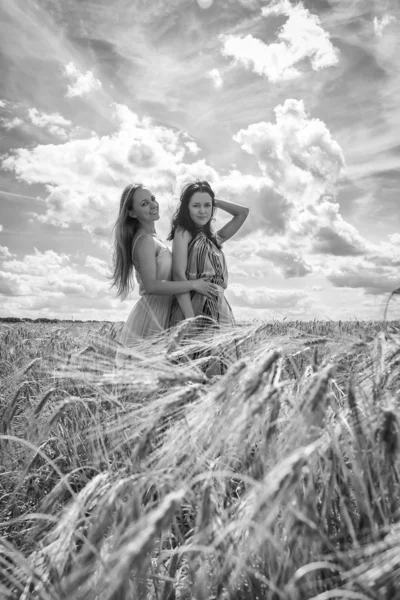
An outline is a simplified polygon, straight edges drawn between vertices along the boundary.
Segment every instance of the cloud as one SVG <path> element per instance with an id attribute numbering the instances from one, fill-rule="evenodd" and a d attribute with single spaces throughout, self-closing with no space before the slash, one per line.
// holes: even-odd
<path id="1" fill-rule="evenodd" d="M 42 252 L 35 249 L 33 253 L 25 255 L 17 259 L 7 253 L 0 267 L 0 316 L 29 316 L 33 318 L 41 316 L 61 318 L 71 318 L 74 314 L 75 318 L 105 320 L 103 319 L 124 321 L 138 296 L 138 290 L 134 290 L 129 299 L 121 303 L 115 296 L 115 292 L 104 275 L 106 263 L 99 258 L 87 255 L 85 264 L 78 263 L 68 254 L 55 252 L 50 250 Z M 100 278 L 84 272 L 85 265 L 101 275 Z"/>
<path id="2" fill-rule="evenodd" d="M 252 124 L 238 132 L 234 137 L 244 151 L 255 156 L 264 175 L 269 178 L 274 190 L 291 202 L 307 204 L 315 202 L 323 194 L 334 193 L 336 184 L 344 171 L 344 156 L 339 144 L 334 140 L 325 124 L 321 120 L 308 117 L 302 100 L 288 99 L 283 104 L 275 107 L 276 123 L 262 122 Z"/>
<path id="3" fill-rule="evenodd" d="M 68 136 L 67 129 L 72 126 L 72 122 L 64 117 L 58 113 L 47 114 L 47 113 L 40 112 L 35 108 L 29 108 L 28 113 L 29 117 L 33 125 L 42 128 L 47 129 L 49 132 L 62 138 L 66 138 Z"/>
<path id="4" fill-rule="evenodd" d="M 91 268 L 101 275 L 105 277 L 110 273 L 110 269 L 108 264 L 105 261 L 95 257 L 89 255 L 88 257 L 87 255 L 85 262 L 85 266 Z"/>
<path id="5" fill-rule="evenodd" d="M 0 270 L 0 296 L 12 297 L 16 296 L 23 295 L 24 292 L 20 284 L 20 276 L 10 273 L 4 272 Z"/>
<path id="6" fill-rule="evenodd" d="M 198 154 L 201 150 L 197 144 L 192 140 L 190 140 L 185 142 L 185 145 L 191 154 Z"/>
<path id="7" fill-rule="evenodd" d="M 392 267 L 398 268 L 400 265 L 400 234 L 394 234 L 389 236 L 388 235 L 389 242 L 382 241 L 378 244 L 370 244 L 368 255 L 367 257 L 370 263 L 377 266 Z"/>
<path id="8" fill-rule="evenodd" d="M 83 139 L 72 139 L 62 144 L 40 144 L 33 148 L 18 148 L 3 159 L 2 167 L 26 182 L 45 184 L 47 193 L 43 200 L 47 210 L 37 218 L 43 222 L 65 229 L 76 223 L 94 235 L 108 236 L 117 212 L 118 195 L 125 185 L 133 180 L 149 186 L 161 199 L 164 212 L 173 195 L 188 181 L 196 178 L 207 179 L 223 197 L 251 206 L 250 216 L 238 236 L 243 237 L 256 229 L 272 234 L 284 234 L 298 217 L 299 205 L 315 203 L 321 194 L 334 190 L 336 182 L 342 171 L 344 162 L 340 147 L 332 138 L 324 123 L 307 115 L 302 101 L 289 100 L 275 108 L 276 123 L 263 122 L 251 125 L 233 137 L 245 151 L 255 155 L 260 165 L 260 175 L 246 175 L 235 169 L 222 176 L 203 159 L 185 163 L 186 152 L 197 152 L 198 146 L 187 134 L 157 125 L 147 118 L 141 119 L 124 105 L 114 105 L 115 132 L 101 137 L 96 135 Z M 62 115 L 31 114 L 44 125 L 58 122 L 65 125 Z"/>
<path id="9" fill-rule="evenodd" d="M 250 307 L 260 309 L 290 308 L 295 306 L 308 295 L 302 290 L 274 290 L 267 287 L 252 288 L 234 283 L 229 286 L 228 295 L 233 305 Z"/>
<path id="10" fill-rule="evenodd" d="M 312 269 L 300 254 L 294 251 L 270 247 L 259 249 L 256 254 L 262 258 L 269 260 L 275 265 L 282 274 L 285 279 L 303 277 L 311 273 Z"/>
<path id="11" fill-rule="evenodd" d="M 240 263 L 244 261 L 254 260 L 256 257 L 256 253 L 262 243 L 262 234 L 259 232 L 253 232 L 253 236 L 248 236 L 242 240 L 242 239 L 233 238 L 234 242 L 228 246 L 227 245 L 224 251 L 227 256 L 232 258 Z"/>
<path id="12" fill-rule="evenodd" d="M 395 233 L 390 235 L 389 234 L 388 238 L 391 243 L 396 245 L 400 245 L 400 233 Z"/>
<path id="13" fill-rule="evenodd" d="M 222 89 L 223 85 L 223 80 L 219 70 L 215 68 L 207 72 L 207 76 L 212 80 L 214 86 L 216 90 Z"/>
<path id="14" fill-rule="evenodd" d="M 0 260 L 12 258 L 14 255 L 9 251 L 8 247 L 0 245 Z M 0 231 L 2 230 L 2 226 L 0 224 Z"/>
<path id="15" fill-rule="evenodd" d="M 345 228 L 342 234 L 330 227 L 323 226 L 319 228 L 317 236 L 313 246 L 313 251 L 323 254 L 330 254 L 336 256 L 356 256 L 364 254 L 365 250 L 359 242 L 360 237 L 357 231 L 353 228 L 354 232 L 353 236 L 347 234 L 349 233 Z M 346 226 L 351 227 L 347 223 Z"/>
<path id="16" fill-rule="evenodd" d="M 251 207 L 248 219 L 237 235 L 241 238 L 258 229 L 271 234 L 285 232 L 293 210 L 293 205 L 278 192 L 273 189 L 272 183 L 269 177 L 245 174 L 237 170 L 232 170 L 227 174 L 216 179 L 214 187 L 217 194 L 226 199 Z"/>
<path id="17" fill-rule="evenodd" d="M 248 279 L 250 277 L 257 279 L 263 278 L 267 276 L 269 271 L 264 264 L 260 264 L 260 269 L 255 268 L 258 263 L 254 263 L 254 261 L 248 261 L 245 263 L 241 261 L 240 266 L 234 264 L 229 267 L 229 276 Z"/>
<path id="18" fill-rule="evenodd" d="M 33 254 L 26 255 L 19 259 L 12 258 L 10 252 L 3 261 L 0 273 L 0 294 L 7 296 L 19 297 L 23 306 L 30 310 L 39 310 L 38 306 L 42 304 L 48 308 L 82 306 L 91 301 L 94 307 L 99 305 L 99 300 L 106 299 L 109 304 L 115 295 L 109 288 L 109 284 L 104 277 L 100 280 L 87 274 L 79 272 L 80 267 L 65 253 L 59 254 L 51 250 L 41 252 L 35 249 Z M 87 257 L 87 263 L 99 271 L 103 265 L 103 261 L 94 257 Z"/>
<path id="19" fill-rule="evenodd" d="M 331 270 L 331 272 L 326 275 L 328 280 L 336 287 L 363 288 L 366 294 L 371 295 L 378 295 L 391 292 L 400 286 L 400 277 L 398 271 L 383 267 L 375 267 L 367 262 L 360 262 L 340 266 Z"/>
<path id="20" fill-rule="evenodd" d="M 229 274 L 230 276 L 239 277 L 248 277 L 248 272 L 242 268 L 237 266 L 238 265 L 233 265 L 229 270 Z"/>
<path id="21" fill-rule="evenodd" d="M 46 251 L 42 253 L 35 248 L 34 254 L 25 256 L 23 261 L 15 259 L 3 262 L 3 268 L 7 271 L 21 275 L 46 276 L 50 273 L 59 271 L 69 263 L 69 256 L 65 254 L 58 254 L 51 250 Z"/>
<path id="22" fill-rule="evenodd" d="M 376 36 L 378 37 L 382 37 L 384 29 L 392 22 L 396 21 L 396 19 L 393 15 L 385 14 L 380 20 L 376 15 L 373 20 L 374 31 Z"/>
<path id="23" fill-rule="evenodd" d="M 309 239 L 311 243 L 310 252 L 322 254 L 328 254 L 336 256 L 355 256 L 366 254 L 371 246 L 368 243 L 359 233 L 355 227 L 344 220 L 340 213 L 340 208 L 338 203 L 334 201 L 329 197 L 323 197 L 313 205 L 309 205 L 297 215 L 296 220 L 291 223 L 291 231 L 293 239 L 300 240 Z"/>
<path id="24" fill-rule="evenodd" d="M 19 117 L 15 117 L 10 119 L 4 118 L 0 118 L 0 125 L 5 129 L 8 131 L 20 126 L 23 125 L 24 121 L 20 118 Z"/>
<path id="25" fill-rule="evenodd" d="M 222 50 L 222 54 L 227 57 L 232 57 L 239 63 L 259 74 L 266 77 L 273 83 L 283 80 L 289 80 L 299 77 L 302 73 L 295 67 L 301 62 L 308 58 L 313 70 L 318 71 L 324 68 L 336 65 L 339 60 L 339 51 L 332 45 L 328 34 L 321 26 L 320 18 L 305 8 L 302 2 L 293 5 L 287 0 L 278 0 L 261 9 L 264 17 L 275 16 L 288 16 L 287 20 L 280 29 L 275 43 L 267 44 L 249 34 L 244 36 L 228 35 L 222 37 L 224 44 Z"/>
<path id="26" fill-rule="evenodd" d="M 207 9 L 211 7 L 214 1 L 215 0 L 197 0 L 197 2 L 200 8 L 205 9 Z"/>
<path id="27" fill-rule="evenodd" d="M 186 150 L 183 134 L 161 126 L 156 126 L 147 118 L 141 119 L 125 106 L 115 105 L 116 132 L 107 136 L 94 135 L 90 138 L 70 140 L 62 144 L 42 144 L 32 148 L 18 148 L 3 160 L 2 167 L 27 182 L 45 184 L 48 193 L 44 200 L 47 210 L 39 217 L 41 221 L 65 228 L 76 222 L 88 231 L 93 232 L 99 227 L 108 228 L 116 217 L 118 197 L 125 185 L 133 181 L 138 181 L 150 186 L 155 192 L 175 189 L 177 177 L 183 178 L 192 172 L 194 176 L 205 174 L 215 179 L 217 174 L 202 161 L 185 166 L 183 160 Z"/>
<path id="28" fill-rule="evenodd" d="M 262 177 L 241 175 L 238 171 L 221 178 L 219 185 L 224 193 L 242 203 L 249 203 L 252 209 L 242 234 L 247 234 L 258 228 L 281 237 L 277 247 L 263 251 L 285 278 L 304 276 L 311 272 L 313 266 L 302 256 L 306 253 L 332 254 L 338 256 L 354 256 L 364 254 L 367 244 L 354 226 L 344 220 L 340 213 L 339 204 L 334 200 L 338 182 L 344 173 L 345 165 L 342 149 L 332 137 L 327 127 L 321 120 L 310 118 L 306 112 L 302 101 L 290 99 L 275 108 L 276 123 L 266 122 L 252 124 L 238 132 L 234 137 L 244 151 L 255 156 L 262 172 Z M 285 246 L 289 251 L 282 251 Z"/>
<path id="29" fill-rule="evenodd" d="M 317 238 L 313 245 L 313 249 L 317 252 L 323 254 L 330 254 L 336 256 L 355 256 L 364 254 L 364 249 L 357 244 L 357 239 L 346 239 L 345 235 L 341 235 L 336 231 L 329 227 L 320 227 L 318 233 Z M 356 238 L 360 237 L 355 230 Z"/>
<path id="30" fill-rule="evenodd" d="M 114 105 L 115 132 L 101 136 L 93 134 L 90 138 L 69 140 L 64 143 L 52 144 L 40 144 L 32 148 L 18 148 L 3 158 L 2 167 L 27 183 L 44 183 L 47 194 L 43 200 L 46 210 L 36 218 L 42 222 L 66 229 L 76 223 L 94 236 L 110 237 L 112 224 L 117 217 L 119 197 L 125 185 L 134 181 L 148 186 L 157 196 L 161 203 L 161 215 L 171 212 L 171 202 L 177 201 L 180 188 L 190 180 L 198 178 L 216 182 L 219 174 L 203 159 L 192 162 L 184 162 L 188 152 L 198 150 L 194 141 L 184 132 L 154 124 L 148 117 L 140 118 L 124 105 Z M 166 231 L 168 224 L 162 219 L 159 226 Z"/>
<path id="31" fill-rule="evenodd" d="M 101 81 L 95 78 L 92 71 L 86 71 L 86 73 L 81 72 L 72 61 L 65 66 L 64 73 L 70 80 L 72 83 L 68 87 L 66 97 L 72 98 L 81 96 L 90 92 L 98 90 L 102 87 Z"/>
<path id="32" fill-rule="evenodd" d="M 376 296 L 389 293 L 400 286 L 400 276 L 399 272 L 400 262 L 400 244 L 384 241 L 375 243 L 364 240 L 364 251 L 361 257 L 351 253 L 344 258 L 338 254 L 324 257 L 322 261 L 320 256 L 314 255 L 315 270 L 320 272 L 336 287 L 362 290 L 365 294 Z M 396 242 L 396 233 L 388 238 Z"/>

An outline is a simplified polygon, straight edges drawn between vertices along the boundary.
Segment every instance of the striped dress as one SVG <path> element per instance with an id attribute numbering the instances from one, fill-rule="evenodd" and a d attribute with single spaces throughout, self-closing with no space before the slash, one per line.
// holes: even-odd
<path id="1" fill-rule="evenodd" d="M 228 281 L 228 273 L 224 254 L 215 245 L 203 232 L 199 232 L 190 242 L 188 248 L 188 260 L 186 274 L 187 280 L 194 280 L 206 276 L 219 287 L 219 292 L 212 298 L 205 297 L 197 292 L 189 292 L 196 320 L 195 330 L 198 336 L 192 330 L 191 335 L 192 352 L 188 355 L 193 359 L 201 359 L 204 371 L 209 374 L 208 368 L 213 368 L 213 374 L 223 374 L 229 366 L 238 360 L 239 356 L 238 347 L 233 337 L 228 342 L 224 334 L 219 340 L 217 334 L 227 328 L 231 329 L 234 319 L 231 308 L 224 294 Z M 184 316 L 176 298 L 172 301 L 170 325 L 173 326 L 183 320 Z M 196 339 L 200 343 L 196 349 Z"/>
<path id="2" fill-rule="evenodd" d="M 186 273 L 187 280 L 194 280 L 203 277 L 208 277 L 215 284 L 219 287 L 219 293 L 213 297 L 209 298 L 197 292 L 190 293 L 194 313 L 196 317 L 202 315 L 209 318 L 204 321 L 204 326 L 219 324 L 221 326 L 228 326 L 234 324 L 234 319 L 231 307 L 225 297 L 224 291 L 227 287 L 228 281 L 228 274 L 225 256 L 201 230 L 190 242 L 188 248 L 188 259 Z M 184 319 L 183 313 L 176 298 L 174 298 L 171 309 L 171 318 L 170 322 L 171 326 L 175 325 Z"/>

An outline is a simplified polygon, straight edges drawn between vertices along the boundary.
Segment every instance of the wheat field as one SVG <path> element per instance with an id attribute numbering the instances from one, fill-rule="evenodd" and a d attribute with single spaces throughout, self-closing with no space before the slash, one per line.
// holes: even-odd
<path id="1" fill-rule="evenodd" d="M 278 322 L 241 324 L 207 337 L 194 335 L 187 324 L 125 353 L 115 342 L 119 326 L 109 323 L 0 323 L 0 453 L 0 594 L 3 599 L 64 600 L 159 600 L 188 599 L 280 600 L 327 599 L 386 600 L 400 598 L 400 505 L 399 456 L 400 322 Z M 205 364 L 224 355 L 230 357 L 227 371 L 220 377 L 207 378 Z"/>

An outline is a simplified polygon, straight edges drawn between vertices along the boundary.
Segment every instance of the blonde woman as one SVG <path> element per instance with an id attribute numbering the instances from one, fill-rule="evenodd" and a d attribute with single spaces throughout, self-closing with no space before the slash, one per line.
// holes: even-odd
<path id="1" fill-rule="evenodd" d="M 156 233 L 155 224 L 159 219 L 159 205 L 154 195 L 145 186 L 132 184 L 127 186 L 122 193 L 118 217 L 114 227 L 114 250 L 112 284 L 117 288 L 117 295 L 124 300 L 133 287 L 133 273 L 135 272 L 139 288 L 140 298 L 132 310 L 121 332 L 119 342 L 126 346 L 131 346 L 140 339 L 159 333 L 169 326 L 171 304 L 173 295 L 192 292 L 205 296 L 210 296 L 216 292 L 216 285 L 204 277 L 195 281 L 172 281 L 172 254 Z"/>

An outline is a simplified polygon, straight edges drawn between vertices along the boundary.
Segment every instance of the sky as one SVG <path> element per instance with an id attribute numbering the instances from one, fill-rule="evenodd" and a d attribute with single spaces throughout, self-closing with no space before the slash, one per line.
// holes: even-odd
<path id="1" fill-rule="evenodd" d="M 122 190 L 128 183 L 141 182 L 155 194 L 161 206 L 157 234 L 166 239 L 182 185 L 196 178 L 209 180 L 218 197 L 249 206 L 249 216 L 241 231 L 224 245 L 229 271 L 228 299 L 237 319 L 382 319 L 389 293 L 400 286 L 400 108 L 400 4 L 394 0 L 115 0 L 2 0 L 0 14 L 0 316 L 124 321 L 138 297 L 137 285 L 129 298 L 121 303 L 108 280 L 112 257 L 112 231 Z M 400 318 L 400 300 L 391 302 L 387 318 Z M 219 210 L 215 228 L 230 218 Z"/>

